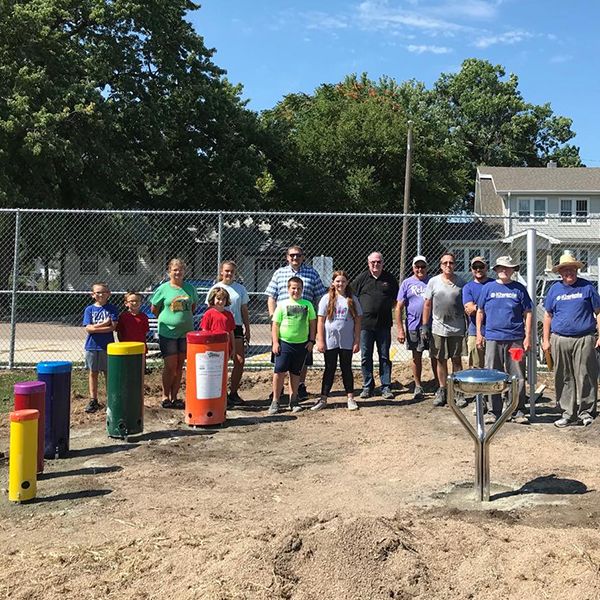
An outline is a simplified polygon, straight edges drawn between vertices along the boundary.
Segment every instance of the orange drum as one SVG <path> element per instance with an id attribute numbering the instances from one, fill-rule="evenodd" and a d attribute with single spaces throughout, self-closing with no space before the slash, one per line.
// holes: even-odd
<path id="1" fill-rule="evenodd" d="M 229 336 L 225 333 L 214 333 L 202 331 L 196 331 L 187 333 L 187 358 L 186 383 L 185 421 L 188 425 L 197 426 L 218 425 L 224 423 L 226 418 L 227 388 L 227 369 L 229 349 Z"/>

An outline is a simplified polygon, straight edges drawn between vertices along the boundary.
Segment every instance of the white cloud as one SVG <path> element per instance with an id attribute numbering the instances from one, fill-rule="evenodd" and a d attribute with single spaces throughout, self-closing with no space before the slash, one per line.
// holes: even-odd
<path id="1" fill-rule="evenodd" d="M 526 31 L 518 30 L 508 31 L 501 34 L 480 36 L 474 43 L 476 47 L 484 49 L 496 44 L 512 45 L 534 37 L 534 34 Z"/>
<path id="2" fill-rule="evenodd" d="M 563 64 L 572 61 L 574 57 L 573 56 L 568 54 L 563 54 L 565 55 L 556 55 L 552 56 L 549 60 L 550 63 L 555 64 Z"/>
<path id="3" fill-rule="evenodd" d="M 341 16 L 337 16 L 317 11 L 303 13 L 308 22 L 308 28 L 315 29 L 344 29 L 348 27 L 347 17 Z"/>
<path id="4" fill-rule="evenodd" d="M 409 52 L 419 54 L 427 53 L 438 54 L 447 54 L 453 51 L 452 49 L 447 47 L 442 46 L 428 45 L 417 45 L 411 44 L 406 47 Z"/>

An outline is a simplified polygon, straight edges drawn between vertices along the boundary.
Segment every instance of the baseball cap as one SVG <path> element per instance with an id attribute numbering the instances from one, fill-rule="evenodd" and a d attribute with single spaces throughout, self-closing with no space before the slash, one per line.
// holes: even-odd
<path id="1" fill-rule="evenodd" d="M 487 267 L 487 261 L 481 256 L 475 256 L 470 262 L 470 264 L 471 268 L 474 264 L 478 263 L 482 263 L 485 266 Z"/>
<path id="2" fill-rule="evenodd" d="M 412 266 L 415 266 L 416 263 L 419 262 L 425 263 L 426 266 L 428 263 L 428 262 L 425 256 L 421 255 L 418 255 L 414 257 L 412 262 Z"/>

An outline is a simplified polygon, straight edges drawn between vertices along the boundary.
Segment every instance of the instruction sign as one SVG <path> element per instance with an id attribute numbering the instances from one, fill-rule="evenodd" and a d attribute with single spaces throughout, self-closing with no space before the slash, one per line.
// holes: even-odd
<path id="1" fill-rule="evenodd" d="M 198 400 L 207 399 L 218 398 L 222 396 L 223 375 L 223 371 L 225 367 L 225 351 L 208 351 L 196 353 L 196 394 Z"/>

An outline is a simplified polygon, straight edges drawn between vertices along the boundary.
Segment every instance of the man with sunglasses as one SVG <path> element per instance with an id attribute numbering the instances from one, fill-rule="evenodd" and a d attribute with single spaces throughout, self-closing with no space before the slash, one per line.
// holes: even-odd
<path id="1" fill-rule="evenodd" d="M 312 266 L 304 264 L 305 255 L 301 246 L 293 245 L 288 248 L 286 256 L 288 264 L 275 271 L 266 289 L 268 313 L 271 319 L 278 304 L 289 299 L 288 282 L 291 277 L 299 277 L 304 283 L 302 294 L 302 299 L 307 300 L 316 305 L 327 290 L 322 282 L 318 273 Z M 312 351 L 306 357 L 305 364 L 301 372 L 298 390 L 298 400 L 302 401 L 308 399 L 308 394 L 305 384 L 307 366 L 312 366 L 313 362 Z M 316 340 L 309 340 L 313 345 Z"/>
<path id="2" fill-rule="evenodd" d="M 424 294 L 429 278 L 427 272 L 427 261 L 425 256 L 417 255 L 412 262 L 413 275 L 402 282 L 398 295 L 396 309 L 397 339 L 402 344 L 406 342 L 406 348 L 412 352 L 412 370 L 414 385 L 413 400 L 423 399 L 424 395 L 421 378 L 422 374 L 422 355 L 424 350 L 429 350 L 429 340 L 424 340 L 421 335 L 422 314 L 424 302 Z M 435 357 L 431 357 L 432 369 L 435 380 L 437 378 Z M 407 317 L 404 324 L 402 317 L 403 308 Z"/>
<path id="3" fill-rule="evenodd" d="M 488 268 L 487 263 L 483 257 L 477 256 L 471 260 L 471 269 L 473 276 L 473 280 L 467 283 L 462 290 L 462 298 L 465 312 L 469 320 L 467 344 L 469 367 L 476 368 L 483 368 L 485 360 L 485 347 L 479 348 L 476 342 L 477 335 L 476 324 L 476 316 L 479 303 L 479 299 L 485 285 L 493 281 L 488 275 Z M 483 334 L 485 338 L 485 321 L 483 324 Z"/>
<path id="4" fill-rule="evenodd" d="M 454 273 L 455 265 L 455 256 L 451 253 L 445 253 L 440 260 L 441 274 L 431 278 L 428 283 L 424 296 L 425 300 L 423 310 L 421 333 L 424 340 L 430 338 L 430 351 L 433 357 L 437 359 L 437 377 L 439 385 L 433 404 L 437 406 L 443 406 L 447 403 L 446 382 L 448 374 L 447 360 L 451 360 L 453 373 L 462 370 L 462 350 L 466 326 L 466 322 L 462 298 L 462 289 L 465 285 L 464 281 Z M 456 405 L 463 408 L 466 404 L 466 400 L 462 397 L 456 399 Z M 431 327 L 428 323 L 431 317 L 433 317 Z"/>
<path id="5" fill-rule="evenodd" d="M 394 308 L 399 288 L 397 279 L 389 272 L 383 269 L 384 262 L 382 254 L 378 252 L 372 252 L 368 257 L 368 269 L 359 275 L 352 283 L 352 288 L 358 298 L 363 309 L 360 344 L 361 348 L 361 366 L 363 382 L 363 389 L 359 398 L 366 399 L 374 395 L 375 383 L 373 368 L 373 352 L 376 345 L 379 358 L 379 374 L 381 382 L 381 396 L 385 399 L 394 399 L 394 394 L 390 391 L 392 362 L 389 357 L 391 342 L 392 312 Z"/>

